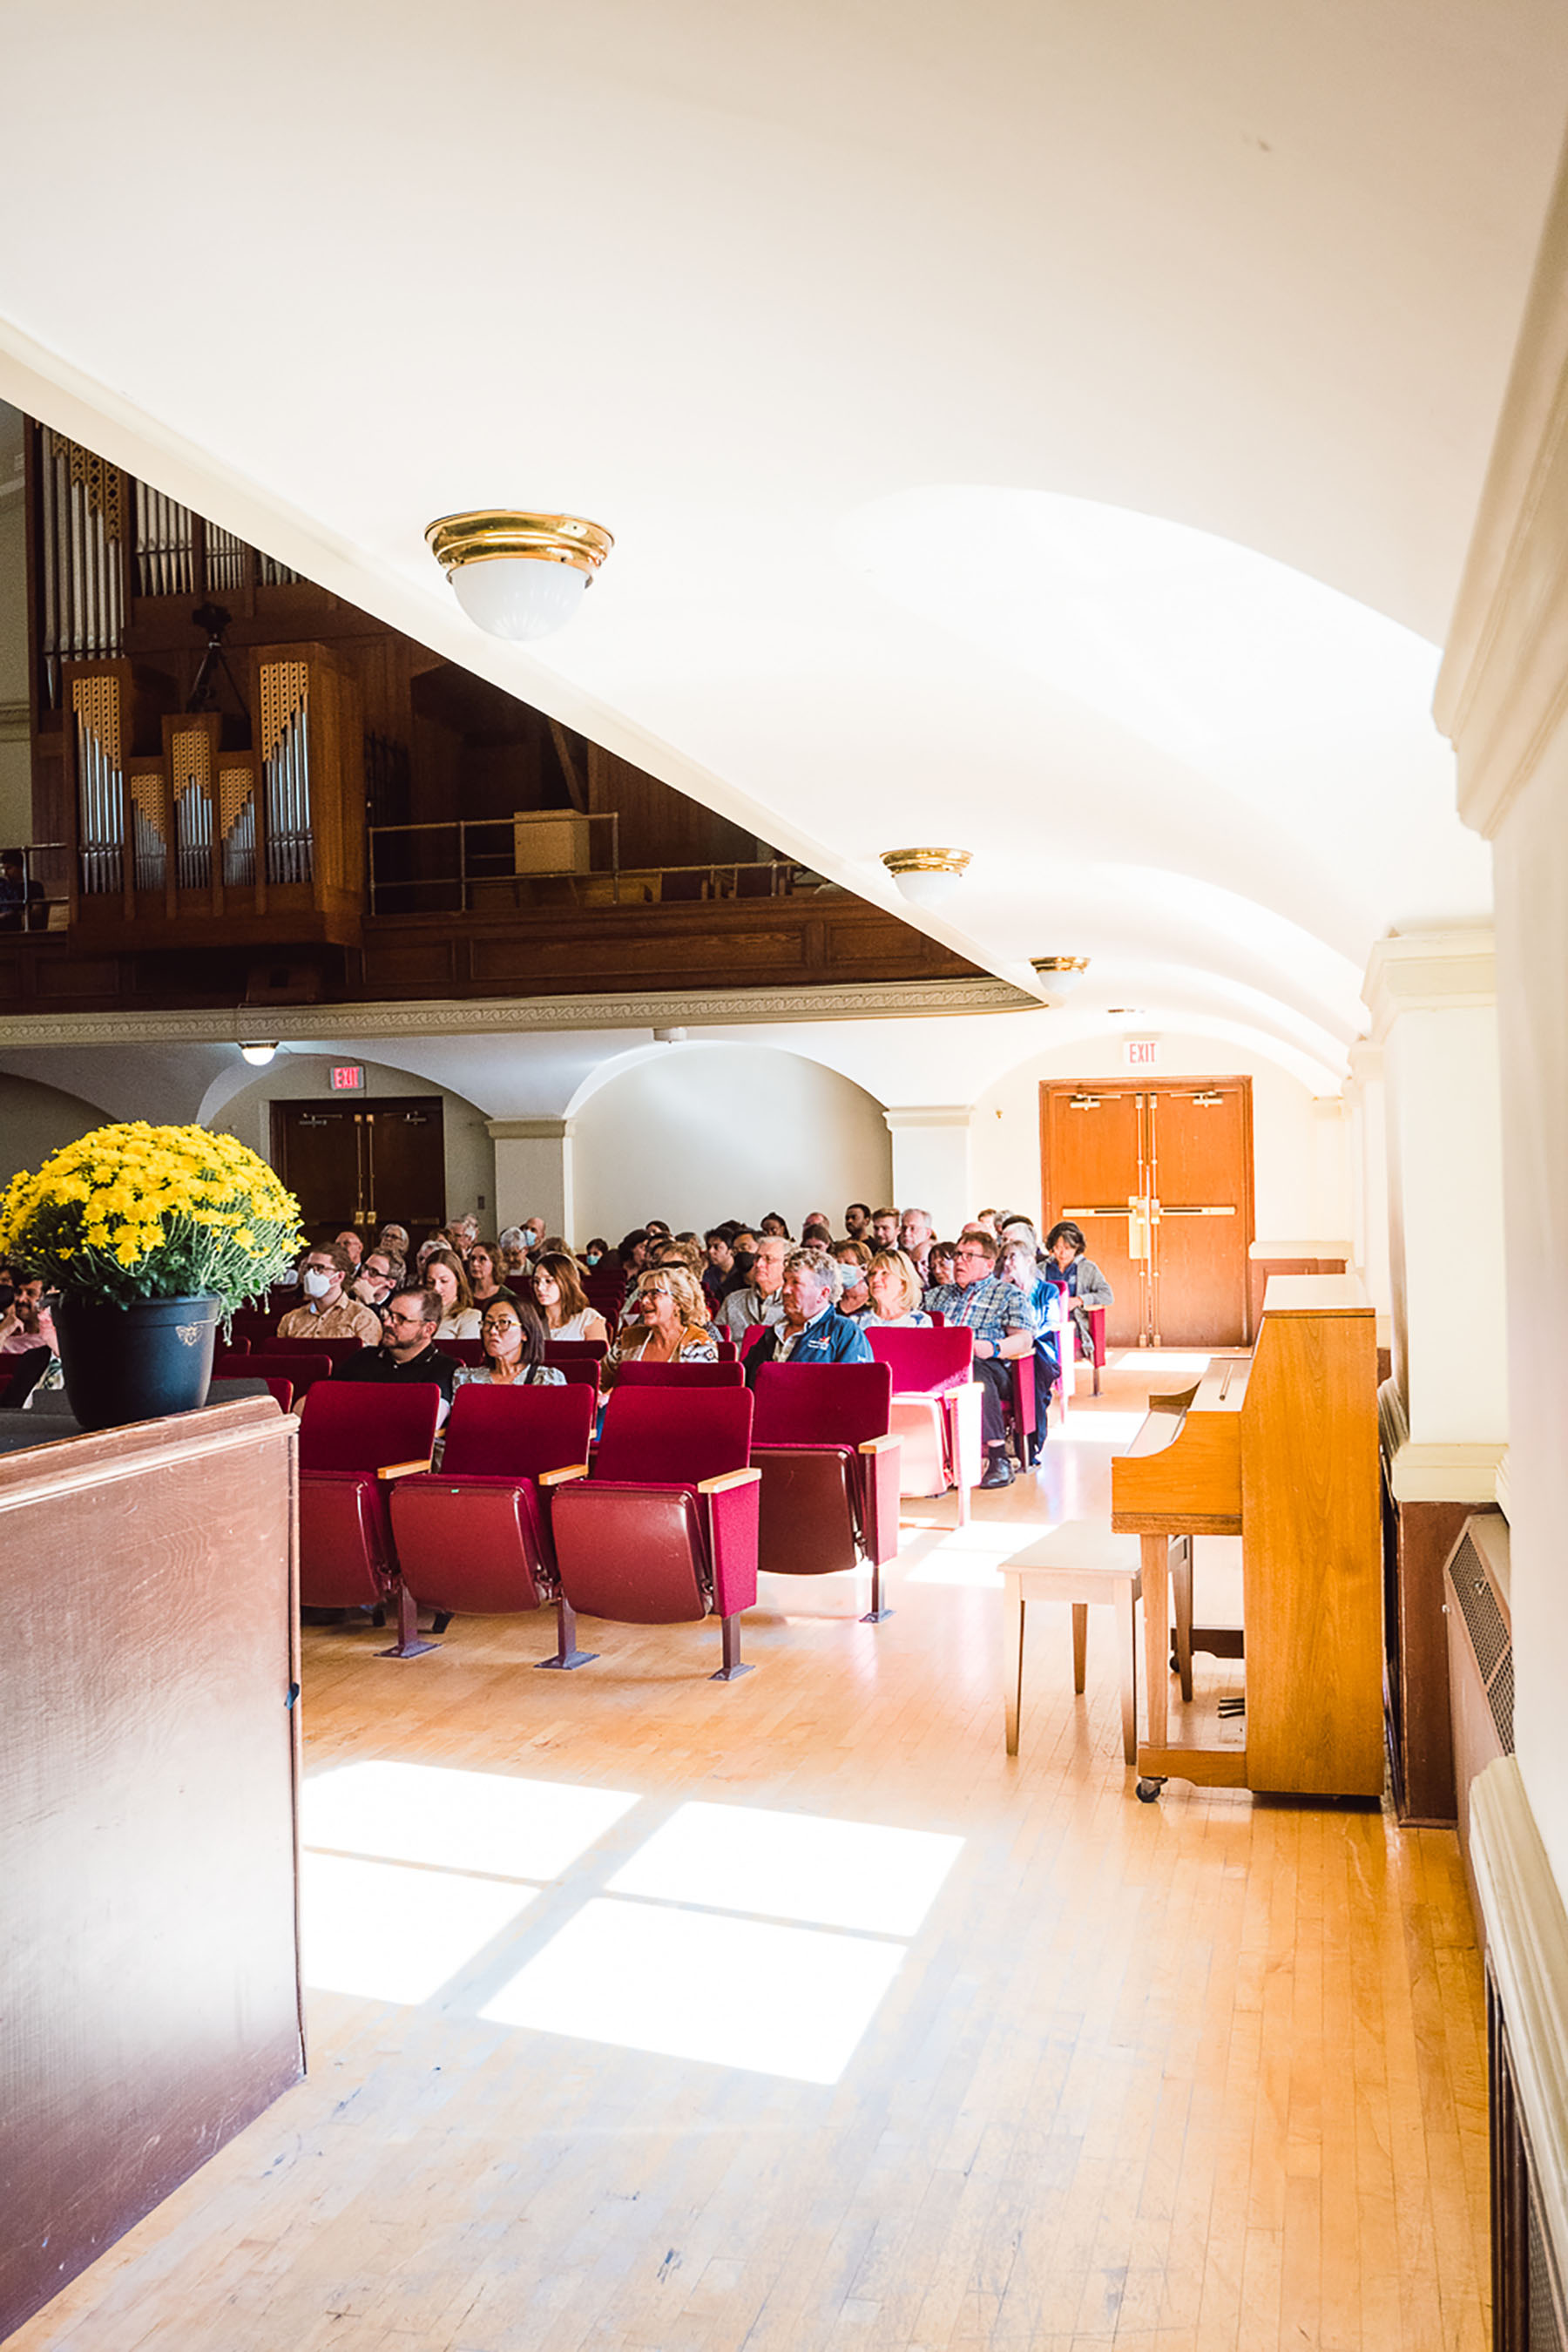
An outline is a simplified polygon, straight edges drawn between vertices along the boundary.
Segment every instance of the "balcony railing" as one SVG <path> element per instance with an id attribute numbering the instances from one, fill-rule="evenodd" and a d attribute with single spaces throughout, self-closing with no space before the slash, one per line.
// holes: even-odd
<path id="1" fill-rule="evenodd" d="M 68 912 L 71 852 L 68 843 L 42 843 L 21 845 L 23 898 L 0 898 L 0 933 L 37 932 L 65 929 Z"/>
<path id="2" fill-rule="evenodd" d="M 620 860 L 618 815 L 614 812 L 590 815 L 566 810 L 520 813 L 510 818 L 369 827 L 370 912 L 381 915 L 456 912 L 475 914 L 780 897 L 823 886 L 820 877 L 787 859 L 721 860 L 700 865 L 623 866 Z"/>

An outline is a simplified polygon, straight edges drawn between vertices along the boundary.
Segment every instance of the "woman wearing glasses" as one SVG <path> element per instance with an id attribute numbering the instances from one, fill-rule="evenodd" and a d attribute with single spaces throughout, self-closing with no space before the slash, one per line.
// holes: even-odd
<path id="1" fill-rule="evenodd" d="M 704 1302 L 695 1276 L 684 1265 L 670 1264 L 648 1269 L 639 1278 L 625 1323 L 617 1332 L 604 1366 L 604 1386 L 611 1387 L 621 1364 L 627 1361 L 667 1362 L 717 1362 L 718 1348 L 706 1325 Z"/>
<path id="2" fill-rule="evenodd" d="M 547 1334 L 542 1318 L 531 1304 L 502 1292 L 484 1307 L 479 1332 L 483 1360 L 480 1367 L 459 1367 L 455 1384 L 527 1385 L 562 1385 L 565 1379 L 561 1370 L 543 1361 Z"/>

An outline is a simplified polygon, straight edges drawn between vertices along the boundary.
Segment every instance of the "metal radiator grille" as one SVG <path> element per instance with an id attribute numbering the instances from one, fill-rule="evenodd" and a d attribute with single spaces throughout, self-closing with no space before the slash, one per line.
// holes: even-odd
<path id="1" fill-rule="evenodd" d="M 1484 1684 L 1489 1682 L 1510 1643 L 1509 1630 L 1472 1540 L 1466 1535 L 1457 1549 L 1449 1570 Z"/>

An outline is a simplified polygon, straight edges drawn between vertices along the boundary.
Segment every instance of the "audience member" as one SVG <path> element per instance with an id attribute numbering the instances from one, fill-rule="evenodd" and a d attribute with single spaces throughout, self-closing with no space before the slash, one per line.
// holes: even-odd
<path id="1" fill-rule="evenodd" d="M 406 1265 L 411 1250 L 411 1238 L 407 1229 L 397 1223 L 387 1223 L 383 1225 L 379 1234 L 377 1246 L 400 1264 Z"/>
<path id="2" fill-rule="evenodd" d="M 1030 1442 L 1030 1460 L 1037 1458 L 1044 1438 L 1045 1423 L 1053 1391 L 1059 1379 L 1058 1328 L 1061 1321 L 1063 1288 L 1051 1265 L 1043 1274 L 1024 1224 L 1006 1226 L 996 1260 L 997 1275 L 1016 1286 L 1027 1301 L 1035 1324 L 1036 1395 L 1037 1427 Z"/>
<path id="3" fill-rule="evenodd" d="M 831 1232 L 827 1223 L 813 1219 L 803 1224 L 802 1246 L 815 1249 L 826 1253 L 830 1251 L 832 1243 Z"/>
<path id="4" fill-rule="evenodd" d="M 484 1360 L 479 1367 L 458 1367 L 454 1387 L 468 1384 L 506 1384 L 563 1385 L 564 1372 L 543 1360 L 548 1332 L 542 1317 L 531 1301 L 516 1299 L 510 1292 L 500 1291 L 485 1306 L 479 1331 Z"/>
<path id="5" fill-rule="evenodd" d="M 565 1253 L 542 1254 L 534 1268 L 531 1279 L 532 1297 L 546 1326 L 548 1338 L 558 1340 L 606 1341 L 610 1336 L 605 1318 L 588 1303 L 574 1260 Z"/>
<path id="6" fill-rule="evenodd" d="M 995 1238 L 997 1212 L 994 1208 L 985 1208 L 976 1212 L 972 1223 L 973 1228 L 983 1232 L 992 1238 Z M 971 1226 L 965 1226 L 965 1232 L 971 1230 Z"/>
<path id="7" fill-rule="evenodd" d="M 871 1351 L 860 1324 L 838 1310 L 835 1304 L 841 1269 L 832 1257 L 804 1248 L 790 1252 L 785 1264 L 781 1290 L 783 1311 L 780 1319 L 763 1330 L 745 1354 L 745 1374 L 749 1385 L 765 1363 L 791 1361 L 804 1365 L 870 1361 Z"/>
<path id="8" fill-rule="evenodd" d="M 899 1247 L 914 1264 L 923 1282 L 927 1277 L 927 1267 L 931 1242 L 934 1236 L 934 1222 L 929 1211 L 919 1208 L 905 1208 L 901 1213 L 899 1236 Z"/>
<path id="9" fill-rule="evenodd" d="M 1017 1286 L 996 1276 L 994 1240 L 987 1234 L 965 1233 L 954 1254 L 954 1281 L 927 1292 L 926 1307 L 942 1314 L 947 1323 L 970 1328 L 973 1333 L 973 1371 L 982 1385 L 982 1433 L 990 1462 L 980 1484 L 988 1489 L 1011 1485 L 1014 1474 L 1005 1449 L 1004 1408 L 1012 1392 L 1008 1361 L 1032 1352 L 1035 1325 L 1028 1305 Z"/>
<path id="10" fill-rule="evenodd" d="M 382 1319 L 369 1306 L 345 1296 L 345 1287 L 355 1270 L 348 1253 L 335 1244 L 312 1247 L 304 1257 L 301 1282 L 305 1303 L 285 1313 L 278 1325 L 278 1336 L 284 1339 L 356 1339 L 363 1349 L 378 1349 L 383 1338 Z"/>
<path id="11" fill-rule="evenodd" d="M 466 1265 L 470 1295 L 482 1318 L 485 1308 L 498 1297 L 512 1295 L 508 1286 L 502 1281 L 495 1255 L 487 1244 L 476 1240 L 467 1252 Z"/>
<path id="12" fill-rule="evenodd" d="M 791 1239 L 790 1227 L 781 1213 L 770 1212 L 762 1218 L 758 1236 L 778 1238 L 787 1241 Z"/>
<path id="13" fill-rule="evenodd" d="M 441 1301 L 442 1314 L 437 1334 L 437 1339 L 477 1340 L 480 1332 L 480 1315 L 474 1304 L 462 1260 L 451 1249 L 438 1248 L 431 1253 L 423 1269 L 424 1285 Z"/>
<path id="14" fill-rule="evenodd" d="M 395 1292 L 384 1313 L 385 1337 L 381 1346 L 363 1349 L 334 1367 L 333 1379 L 375 1383 L 435 1383 L 441 1391 L 440 1423 L 449 1412 L 458 1364 L 434 1346 L 443 1304 L 432 1290 L 416 1287 Z"/>
<path id="15" fill-rule="evenodd" d="M 48 914 L 41 884 L 27 876 L 25 856 L 18 846 L 0 851 L 0 931 L 38 930 L 47 927 Z"/>
<path id="16" fill-rule="evenodd" d="M 818 1225 L 827 1234 L 830 1244 L 832 1239 L 830 1213 L 820 1209 L 807 1211 L 803 1223 L 803 1239 L 805 1227 L 811 1225 Z"/>
<path id="17" fill-rule="evenodd" d="M 879 1252 L 871 1261 L 867 1284 L 871 1305 L 871 1322 L 885 1326 L 924 1328 L 930 1325 L 931 1316 L 922 1310 L 921 1279 L 912 1259 L 902 1249 Z"/>
<path id="18" fill-rule="evenodd" d="M 645 1226 L 631 1230 L 622 1238 L 617 1253 L 622 1269 L 629 1286 L 646 1265 L 651 1230 Z"/>
<path id="19" fill-rule="evenodd" d="M 702 1287 L 710 1313 L 716 1315 L 725 1291 L 726 1282 L 734 1270 L 734 1253 L 727 1227 L 717 1227 L 709 1231 L 704 1237 L 706 1265 L 702 1276 Z"/>
<path id="20" fill-rule="evenodd" d="M 521 1229 L 524 1244 L 531 1255 L 535 1255 L 545 1245 L 546 1233 L 545 1222 L 542 1215 L 535 1213 L 522 1220 Z"/>
<path id="21" fill-rule="evenodd" d="M 1089 1316 L 1093 1310 L 1109 1307 L 1114 1301 L 1113 1289 L 1099 1266 L 1086 1255 L 1086 1240 L 1080 1227 L 1068 1220 L 1055 1224 L 1047 1235 L 1047 1253 L 1059 1272 L 1068 1296 L 1072 1299 L 1074 1318 L 1084 1343 L 1084 1353 L 1092 1355 L 1092 1332 Z"/>
<path id="22" fill-rule="evenodd" d="M 871 1212 L 868 1204 L 861 1202 L 852 1202 L 847 1206 L 844 1213 L 847 1237 L 852 1240 L 868 1241 L 870 1237 Z"/>
<path id="23" fill-rule="evenodd" d="M 58 1349 L 55 1328 L 41 1277 L 30 1277 L 16 1282 L 14 1293 L 0 1318 L 0 1352 L 8 1356 L 23 1355 L 43 1348 L 58 1357 Z"/>
<path id="24" fill-rule="evenodd" d="M 367 1255 L 349 1288 L 349 1296 L 374 1310 L 378 1310 L 403 1283 L 405 1271 L 403 1263 L 378 1245 Z"/>
<path id="25" fill-rule="evenodd" d="M 940 1287 L 953 1281 L 953 1261 L 957 1244 L 952 1241 L 933 1241 L 928 1255 L 927 1265 L 927 1287 Z"/>
<path id="26" fill-rule="evenodd" d="M 353 1273 L 357 1274 L 364 1255 L 364 1245 L 363 1238 L 355 1230 L 350 1228 L 339 1233 L 335 1237 L 335 1246 L 346 1252 L 351 1260 Z"/>
<path id="27" fill-rule="evenodd" d="M 831 1254 L 842 1269 L 843 1286 L 837 1303 L 840 1312 L 863 1321 L 873 1307 L 866 1278 L 872 1261 L 872 1252 L 863 1244 L 854 1240 L 846 1240 L 834 1244 Z"/>
<path id="28" fill-rule="evenodd" d="M 634 1322 L 616 1334 L 604 1367 L 604 1385 L 612 1387 L 621 1364 L 629 1361 L 674 1362 L 714 1362 L 718 1357 L 717 1346 L 703 1319 L 703 1304 L 700 1286 L 693 1274 L 680 1264 L 650 1267 L 639 1276 L 633 1300 Z"/>
<path id="29" fill-rule="evenodd" d="M 745 1287 L 728 1293 L 721 1304 L 718 1323 L 720 1330 L 739 1341 L 752 1325 L 775 1324 L 783 1315 L 782 1282 L 789 1245 L 784 1240 L 772 1236 L 758 1242 L 750 1276 Z"/>
<path id="30" fill-rule="evenodd" d="M 608 1244 L 604 1237 L 595 1235 L 587 1242 L 583 1252 L 583 1262 L 591 1272 L 610 1254 Z"/>
<path id="31" fill-rule="evenodd" d="M 878 1250 L 889 1250 L 898 1247 L 900 1222 L 899 1211 L 891 1206 L 875 1210 L 871 1223 L 872 1229 L 869 1239 Z"/>

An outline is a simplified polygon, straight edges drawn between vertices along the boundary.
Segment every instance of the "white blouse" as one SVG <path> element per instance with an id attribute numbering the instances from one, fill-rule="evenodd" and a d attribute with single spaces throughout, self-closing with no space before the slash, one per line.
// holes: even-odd
<path id="1" fill-rule="evenodd" d="M 595 1339 L 605 1336 L 604 1318 L 590 1307 L 563 1320 L 560 1327 L 549 1328 L 548 1335 L 549 1340 L 563 1342 Z M 587 1328 L 590 1319 L 600 1327 L 596 1329 Z"/>
<path id="2" fill-rule="evenodd" d="M 464 1311 L 446 1314 L 438 1327 L 436 1337 L 437 1345 L 442 1339 L 473 1340 L 480 1338 L 481 1319 L 479 1309 L 471 1307 Z"/>

